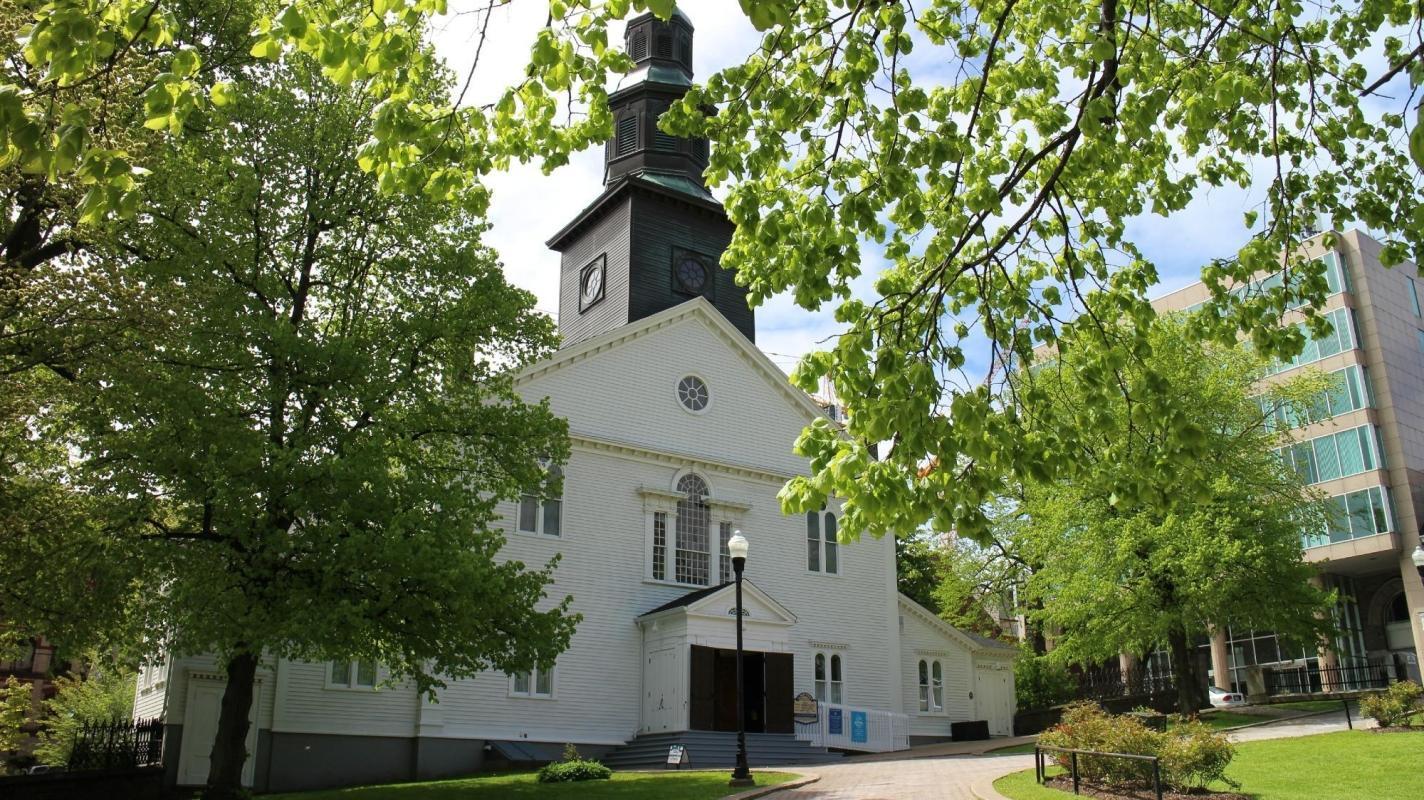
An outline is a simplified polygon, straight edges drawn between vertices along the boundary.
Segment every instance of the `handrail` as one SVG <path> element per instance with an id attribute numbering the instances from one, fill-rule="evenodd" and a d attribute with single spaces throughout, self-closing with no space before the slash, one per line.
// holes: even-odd
<path id="1" fill-rule="evenodd" d="M 1035 743 L 1035 778 L 1037 784 L 1043 784 L 1047 781 L 1044 753 L 1050 751 L 1070 754 L 1070 765 L 1074 795 L 1080 794 L 1080 777 L 1078 767 L 1078 758 L 1079 754 L 1097 757 L 1118 758 L 1150 762 L 1153 768 L 1153 787 L 1156 800 L 1163 800 L 1163 794 L 1161 776 L 1161 759 L 1157 756 L 1138 754 L 1115 753 L 1062 747 L 1050 745 L 1042 745 Z"/>

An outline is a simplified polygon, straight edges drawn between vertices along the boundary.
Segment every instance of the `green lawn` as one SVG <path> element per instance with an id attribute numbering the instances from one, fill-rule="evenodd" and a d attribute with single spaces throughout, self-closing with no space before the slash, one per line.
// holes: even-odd
<path id="1" fill-rule="evenodd" d="M 1424 732 L 1378 734 L 1367 731 L 1350 731 L 1312 736 L 1241 743 L 1227 774 L 1242 785 L 1240 791 L 1260 800 L 1355 800 L 1359 798 L 1401 798 L 1424 797 L 1424 771 L 1418 767 L 1424 763 Z M 1036 786 L 1032 770 L 1000 778 L 993 787 L 1011 800 L 1063 800 L 1072 794 Z"/>
<path id="2" fill-rule="evenodd" d="M 675 797 L 681 800 L 714 800 L 736 792 L 727 785 L 731 770 L 722 771 L 616 772 L 611 780 L 553 784 L 538 784 L 535 772 L 510 773 L 440 781 L 383 785 L 276 795 L 264 795 L 262 800 L 492 800 L 508 798 L 578 798 L 582 800 L 658 800 Z M 798 777 L 793 774 L 753 770 L 758 786 L 783 783 Z"/>
<path id="3" fill-rule="evenodd" d="M 992 750 L 985 752 L 989 755 L 1003 755 L 1032 754 L 1035 749 L 1035 742 L 1027 742 L 1016 745 L 1009 746 Z"/>

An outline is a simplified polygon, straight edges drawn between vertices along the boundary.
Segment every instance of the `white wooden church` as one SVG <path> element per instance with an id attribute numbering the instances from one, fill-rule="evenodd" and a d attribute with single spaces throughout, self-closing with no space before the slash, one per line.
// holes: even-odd
<path id="1" fill-rule="evenodd" d="M 951 723 L 984 720 L 993 736 L 1012 733 L 1014 648 L 956 630 L 896 591 L 894 544 L 890 539 L 841 540 L 836 506 L 800 517 L 782 514 L 776 495 L 787 479 L 808 469 L 791 447 L 801 430 L 825 410 L 795 388 L 755 345 L 754 317 L 732 275 L 717 265 L 733 229 L 702 181 L 708 142 L 672 138 L 655 129 L 656 117 L 691 84 L 692 25 L 680 12 L 668 23 L 646 15 L 629 23 L 625 43 L 640 68 L 611 99 L 616 119 L 603 192 L 548 243 L 562 255 L 559 319 L 565 346 L 550 359 L 526 369 L 518 384 L 527 400 L 547 398 L 569 424 L 572 447 L 559 499 L 526 498 L 507 507 L 503 556 L 537 565 L 562 552 L 551 597 L 571 595 L 584 620 L 552 670 L 454 681 L 431 704 L 407 684 L 386 685 L 381 664 L 269 661 L 259 670 L 244 782 L 261 790 L 290 790 L 472 773 L 497 760 L 548 760 L 569 743 L 616 766 L 661 762 L 670 743 L 685 743 L 694 766 L 728 765 L 736 722 L 734 601 L 726 541 L 739 528 L 751 543 L 745 583 L 745 702 L 752 764 L 815 761 L 835 750 L 890 750 L 951 736 Z M 205 782 L 224 680 L 209 657 L 174 657 L 140 674 L 134 713 L 166 720 L 165 764 L 173 784 Z M 793 699 L 805 692 L 820 701 L 814 717 L 794 715 Z"/>

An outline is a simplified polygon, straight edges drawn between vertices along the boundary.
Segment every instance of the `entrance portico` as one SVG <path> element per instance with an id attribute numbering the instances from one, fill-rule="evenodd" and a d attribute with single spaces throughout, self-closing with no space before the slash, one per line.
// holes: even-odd
<path id="1" fill-rule="evenodd" d="M 637 618 L 643 633 L 643 684 L 641 733 L 688 730 L 732 731 L 736 730 L 735 655 L 736 616 L 734 586 L 727 584 L 691 592 Z M 793 733 L 791 707 L 794 694 L 794 660 L 790 645 L 790 629 L 796 622 L 795 615 L 748 580 L 743 582 L 744 677 L 747 729 L 752 732 Z"/>

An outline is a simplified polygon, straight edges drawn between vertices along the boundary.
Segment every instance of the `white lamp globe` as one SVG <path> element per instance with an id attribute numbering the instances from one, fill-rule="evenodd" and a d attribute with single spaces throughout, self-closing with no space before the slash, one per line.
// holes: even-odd
<path id="1" fill-rule="evenodd" d="M 740 558 L 745 560 L 749 550 L 749 542 L 742 534 L 740 530 L 736 530 L 728 541 L 727 545 L 730 556 L 734 559 Z"/>

